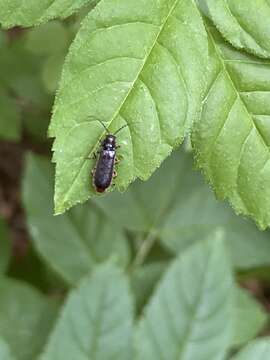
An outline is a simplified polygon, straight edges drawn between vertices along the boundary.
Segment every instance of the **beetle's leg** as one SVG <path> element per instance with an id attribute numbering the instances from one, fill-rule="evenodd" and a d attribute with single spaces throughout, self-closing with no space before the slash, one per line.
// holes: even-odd
<path id="1" fill-rule="evenodd" d="M 117 173 L 115 169 L 113 172 L 113 178 L 117 177 Z"/>
<path id="2" fill-rule="evenodd" d="M 117 164 L 124 158 L 123 155 L 119 154 L 117 154 L 117 156 L 115 160 L 115 164 Z"/>
<path id="3" fill-rule="evenodd" d="M 99 151 L 96 151 L 95 153 L 94 151 L 92 155 L 85 158 L 85 159 L 92 160 L 96 160 L 98 155 L 96 154 L 99 154 Z"/>
<path id="4" fill-rule="evenodd" d="M 91 175 L 94 176 L 96 169 L 97 168 L 93 168 L 91 171 Z"/>

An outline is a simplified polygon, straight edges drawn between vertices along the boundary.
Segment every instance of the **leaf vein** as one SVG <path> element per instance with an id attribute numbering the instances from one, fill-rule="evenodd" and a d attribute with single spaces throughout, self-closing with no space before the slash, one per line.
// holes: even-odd
<path id="1" fill-rule="evenodd" d="M 155 39 L 146 56 L 139 70 L 137 75 L 132 83 L 132 84 L 129 90 L 121 103 L 118 108 L 117 108 L 110 121 L 110 125 L 113 122 L 121 110 L 126 101 L 130 95 L 133 89 L 135 84 L 138 80 L 141 73 L 148 60 L 148 59 L 156 45 L 157 41 L 161 34 L 168 21 L 168 20 L 175 9 L 180 0 L 175 0 L 162 25 L 160 26 Z M 77 172 L 77 174 L 75 174 L 74 179 L 66 193 L 62 201 L 63 205 L 66 201 L 66 200 L 69 196 L 69 194 L 72 189 L 74 184 L 79 176 L 85 163 L 85 160 L 81 167 Z M 90 157 L 94 150 L 94 148 L 89 152 L 88 157 Z M 104 134 L 104 130 L 101 134 L 100 138 L 105 135 Z"/>

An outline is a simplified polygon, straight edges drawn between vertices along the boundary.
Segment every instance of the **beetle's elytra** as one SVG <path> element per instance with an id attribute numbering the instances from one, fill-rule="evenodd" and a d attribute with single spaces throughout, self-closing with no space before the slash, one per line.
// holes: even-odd
<path id="1" fill-rule="evenodd" d="M 106 130 L 107 134 L 105 138 L 102 142 L 97 161 L 96 166 L 93 172 L 93 184 L 95 188 L 98 193 L 102 193 L 106 191 L 110 187 L 112 183 L 112 179 L 117 175 L 114 169 L 116 161 L 116 150 L 118 147 L 116 141 L 116 134 L 128 125 L 125 125 L 118 129 L 114 134 L 110 134 L 110 133 L 106 126 L 99 120 L 100 122 Z"/>

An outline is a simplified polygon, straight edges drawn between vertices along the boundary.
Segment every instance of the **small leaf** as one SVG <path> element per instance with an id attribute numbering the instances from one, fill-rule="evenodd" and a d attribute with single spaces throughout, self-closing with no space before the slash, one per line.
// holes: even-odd
<path id="1" fill-rule="evenodd" d="M 8 140 L 19 140 L 21 136 L 21 128 L 22 126 L 20 112 L 18 105 L 15 100 L 8 96 L 5 92 L 0 90 L 0 120 L 1 118 L 0 125 L 0 138 Z"/>
<path id="2" fill-rule="evenodd" d="M 137 359 L 149 360 L 168 359 L 172 360 L 185 359 L 215 360 L 223 359 L 229 344 L 232 330 L 232 280 L 230 267 L 223 242 L 217 239 L 212 239 L 212 241 L 202 242 L 194 246 L 185 252 L 174 262 L 161 282 L 145 312 L 145 316 L 141 321 L 139 326 L 137 344 Z"/>
<path id="3" fill-rule="evenodd" d="M 270 16 L 270 8 L 268 0 L 262 0 L 258 2 L 251 0 L 204 0 L 207 4 L 211 19 L 225 38 L 236 47 L 243 49 L 262 57 L 270 57 L 270 24 L 268 20 Z"/>
<path id="4" fill-rule="evenodd" d="M 10 349 L 8 345 L 4 340 L 0 338 L 0 359 L 3 360 L 14 360 L 14 358 L 11 354 Z"/>
<path id="5" fill-rule="evenodd" d="M 270 338 L 266 337 L 266 338 L 259 339 L 253 342 L 248 345 L 241 351 L 235 356 L 231 359 L 234 360 L 265 360 L 270 357 Z"/>
<path id="6" fill-rule="evenodd" d="M 186 154 L 178 151 L 171 155 L 156 173 L 145 183 L 138 182 L 132 185 L 126 194 L 112 193 L 105 197 L 95 199 L 95 203 L 114 223 L 133 231 L 142 231 L 148 233 L 155 232 L 167 249 L 176 254 L 180 253 L 195 242 L 210 238 L 219 233 L 227 243 L 233 263 L 238 268 L 245 269 L 270 265 L 269 255 L 270 251 L 269 231 L 261 232 L 252 222 L 235 215 L 232 210 L 227 204 L 217 201 L 209 188 L 202 180 L 200 174 L 192 169 L 192 159 L 191 154 Z"/>
<path id="7" fill-rule="evenodd" d="M 27 1 L 26 2 L 19 0 L 0 0 L 0 7 L 1 11 L 0 16 L 0 25 L 5 28 L 9 28 L 15 26 L 20 26 L 27 27 L 38 24 L 43 23 L 55 18 L 65 18 L 69 16 L 91 0 L 40 0 L 31 2 Z"/>
<path id="8" fill-rule="evenodd" d="M 78 288 L 71 293 L 53 332 L 44 355 L 41 356 L 41 360 L 57 360 L 61 359 L 72 360 L 126 360 L 132 358 L 132 322 L 133 316 L 132 301 L 129 292 L 127 280 L 119 270 L 109 265 L 105 265 L 99 267 L 89 276 L 82 280 Z"/>
<path id="9" fill-rule="evenodd" d="M 6 270 L 7 269 L 11 254 L 11 240 L 9 237 L 8 230 L 4 222 L 0 217 L 0 250 L 1 248 L 0 255 L 0 273 L 4 273 Z"/>
<path id="10" fill-rule="evenodd" d="M 75 283 L 84 275 L 89 272 L 96 263 L 107 259 L 114 256 L 122 266 L 126 265 L 129 260 L 129 250 L 126 239 L 123 233 L 108 223 L 106 217 L 98 210 L 89 203 L 84 206 L 78 207 L 72 211 L 65 215 L 57 218 L 53 216 L 53 179 L 52 168 L 49 161 L 33 155 L 27 157 L 27 163 L 23 186 L 23 198 L 27 214 L 27 218 L 34 245 L 40 254 L 57 273 L 65 280 L 69 283 Z"/>
<path id="11" fill-rule="evenodd" d="M 134 271 L 131 275 L 131 287 L 136 299 L 136 303 L 138 312 L 143 308 L 151 294 L 152 294 L 153 290 L 161 276 L 166 267 L 166 263 L 156 262 L 158 263 L 153 263 L 147 264 L 136 269 Z"/>
<path id="12" fill-rule="evenodd" d="M 64 62 L 65 54 L 63 53 L 59 53 L 61 54 L 53 55 L 47 58 L 43 66 L 42 73 L 42 77 L 43 83 L 46 88 L 50 93 L 54 93 L 57 89 L 61 74 L 62 68 Z"/>
<path id="13" fill-rule="evenodd" d="M 211 56 L 208 90 L 205 95 L 201 117 L 194 127 L 193 136 L 193 145 L 196 151 L 197 163 L 214 189 L 218 199 L 228 199 L 237 213 L 242 213 L 253 218 L 262 229 L 270 225 L 270 189 L 269 185 L 270 177 L 270 153 L 269 149 L 270 139 L 269 121 L 270 117 L 270 66 L 268 62 L 245 54 L 234 49 L 222 40 L 220 36 L 208 25 Z"/>
<path id="14" fill-rule="evenodd" d="M 47 24 L 34 28 L 30 30 L 26 33 L 26 41 L 25 45 L 26 49 L 34 54 L 39 55 L 54 55 L 60 52 L 60 53 L 66 50 L 69 42 L 69 36 L 67 28 L 63 24 L 58 21 L 54 21 Z"/>
<path id="15" fill-rule="evenodd" d="M 208 43 L 201 17 L 193 1 L 187 0 L 139 0 L 130 2 L 125 0 L 102 0 L 84 21 L 66 59 L 50 129 L 50 135 L 56 138 L 53 147 L 56 167 L 55 203 L 57 215 L 75 204 L 84 201 L 96 194 L 91 181 L 91 170 L 94 166 L 94 160 L 87 159 L 98 149 L 100 140 L 105 134 L 104 129 L 97 120 L 102 119 L 112 133 L 124 124 L 129 124 L 117 137 L 117 141 L 121 148 L 118 152 L 122 158 L 117 170 L 116 187 L 122 191 L 137 177 L 146 180 L 171 152 L 175 146 L 181 143 L 187 130 L 200 111 L 202 94 L 205 88 L 205 69 L 208 57 Z"/>
<path id="16" fill-rule="evenodd" d="M 34 359 L 43 347 L 56 315 L 56 306 L 48 301 L 36 290 L 30 286 L 14 280 L 11 280 L 0 277 L 0 335 L 9 345 L 11 350 L 18 360 L 25 360 Z"/>
<path id="17" fill-rule="evenodd" d="M 234 321 L 235 323 L 233 341 L 233 345 L 240 345 L 246 343 L 255 337 L 262 329 L 266 324 L 268 317 L 266 313 L 260 304 L 256 300 L 251 297 L 248 292 L 243 290 L 239 288 L 236 288 L 235 293 Z"/>
<path id="18" fill-rule="evenodd" d="M 0 74 L 0 83 L 3 89 L 7 89 L 13 93 L 23 104 L 31 104 L 31 106 L 45 108 L 47 113 L 47 108 L 51 101 L 46 95 L 44 91 L 40 77 L 40 69 L 43 59 L 39 56 L 35 56 L 25 49 L 25 45 L 24 38 L 18 38 L 9 43 L 9 45 L 4 47 L 1 49 L 0 66 L 1 71 Z"/>

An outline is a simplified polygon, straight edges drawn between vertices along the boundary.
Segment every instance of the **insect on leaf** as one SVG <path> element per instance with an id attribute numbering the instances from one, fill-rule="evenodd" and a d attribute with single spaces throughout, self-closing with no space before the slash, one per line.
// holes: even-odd
<path id="1" fill-rule="evenodd" d="M 205 70 L 208 57 L 208 45 L 205 30 L 198 10 L 191 0 L 140 0 L 133 2 L 122 0 L 103 0 L 86 18 L 70 50 L 65 63 L 50 129 L 50 135 L 56 138 L 54 144 L 54 160 L 56 164 L 56 178 L 55 197 L 56 213 L 61 213 L 75 204 L 86 200 L 95 194 L 89 174 L 96 164 L 90 158 L 99 147 L 99 142 L 106 133 L 98 120 L 102 120 L 112 133 L 124 124 L 129 124 L 117 137 L 118 144 L 122 147 L 118 150 L 122 158 L 117 170 L 116 187 L 122 191 L 137 177 L 146 180 L 169 154 L 175 146 L 181 143 L 185 134 L 198 114 L 205 85 Z"/>
<path id="2" fill-rule="evenodd" d="M 26 169 L 23 184 L 23 197 L 29 229 L 32 236 L 33 244 L 38 252 L 47 263 L 69 284 L 76 284 L 81 277 L 89 272 L 98 263 L 106 260 L 112 257 L 116 260 L 118 264 L 124 266 L 128 263 L 130 254 L 127 240 L 123 232 L 110 223 L 104 215 L 89 203 L 77 207 L 73 209 L 68 213 L 58 217 L 53 217 L 53 170 L 50 162 L 37 156 L 29 155 L 26 161 Z"/>

